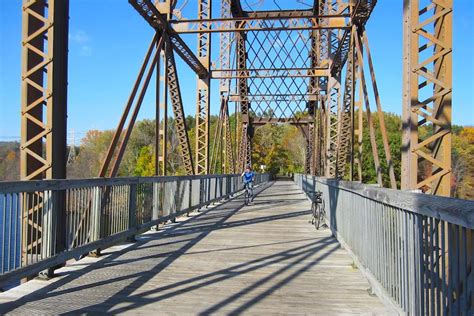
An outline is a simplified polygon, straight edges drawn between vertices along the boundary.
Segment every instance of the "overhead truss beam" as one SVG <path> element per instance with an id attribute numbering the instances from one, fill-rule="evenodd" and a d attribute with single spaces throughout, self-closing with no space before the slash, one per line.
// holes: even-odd
<path id="1" fill-rule="evenodd" d="M 215 69 L 211 70 L 211 79 L 236 78 L 269 78 L 282 77 L 286 78 L 291 77 L 324 77 L 329 75 L 329 68 L 320 67 L 322 68 L 317 67 L 313 68 L 277 68 L 255 69 L 249 69 L 245 72 L 242 72 L 237 69 Z"/>
<path id="2" fill-rule="evenodd" d="M 243 31 L 263 31 L 296 30 L 329 29 L 350 29 L 349 19 L 341 19 L 340 15 L 334 16 L 297 16 L 275 17 L 255 17 L 235 18 L 200 20 L 174 20 L 170 22 L 175 32 L 179 34 L 236 32 Z M 327 19 L 328 23 L 324 25 L 320 25 L 316 22 L 322 19 Z M 204 24 L 210 27 L 203 28 Z"/>
<path id="3" fill-rule="evenodd" d="M 204 78 L 208 77 L 208 73 L 207 68 L 203 65 L 199 59 L 187 45 L 181 37 L 176 33 L 153 3 L 149 0 L 129 0 L 129 2 L 144 19 L 154 28 L 158 31 L 162 31 L 168 35 L 171 43 L 172 47 L 177 53 L 195 72 L 200 78 Z"/>

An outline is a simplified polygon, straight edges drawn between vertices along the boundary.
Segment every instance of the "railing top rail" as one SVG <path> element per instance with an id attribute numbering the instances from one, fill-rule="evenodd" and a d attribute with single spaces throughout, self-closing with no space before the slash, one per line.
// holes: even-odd
<path id="1" fill-rule="evenodd" d="M 364 197 L 370 199 L 408 211 L 442 220 L 447 222 L 465 227 L 469 229 L 474 229 L 474 201 L 445 197 L 431 195 L 420 193 L 383 188 L 373 186 L 361 183 L 315 177 L 316 181 L 323 184 L 350 192 Z"/>
<path id="2" fill-rule="evenodd" d="M 205 179 L 216 178 L 223 178 L 229 176 L 236 176 L 239 174 L 218 174 L 214 175 L 203 175 L 181 176 L 164 176 L 142 177 L 128 177 L 106 178 L 73 179 L 40 180 L 18 181 L 0 181 L 0 193 L 13 193 L 30 192 L 51 190 L 55 191 L 60 190 L 98 186 L 125 185 L 147 183 L 158 183 L 176 181 Z"/>

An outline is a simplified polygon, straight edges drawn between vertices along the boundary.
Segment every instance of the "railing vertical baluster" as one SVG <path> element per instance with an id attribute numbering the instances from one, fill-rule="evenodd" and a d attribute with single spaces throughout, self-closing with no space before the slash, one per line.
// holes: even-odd
<path id="1" fill-rule="evenodd" d="M 7 205 L 7 201 L 8 195 L 6 194 L 1 196 L 4 198 L 3 205 L 3 209 L 4 211 L 2 216 L 3 218 L 1 223 L 2 233 L 2 237 L 1 256 L 0 258 L 1 262 L 1 272 L 3 273 L 7 271 L 8 271 L 5 267 L 5 251 L 8 251 L 8 247 L 5 247 L 6 228 L 6 224 Z"/>
<path id="2" fill-rule="evenodd" d="M 466 230 L 464 227 L 460 227 L 459 245 L 458 250 L 459 248 L 459 278 L 458 293 L 459 307 L 461 311 L 467 310 L 467 304 L 466 306 L 467 296 L 468 281 L 467 274 L 467 245 Z M 462 280 L 466 280 L 463 283 Z"/>
<path id="3" fill-rule="evenodd" d="M 136 227 L 136 216 L 137 196 L 137 184 L 132 182 L 129 186 L 128 205 L 129 226 L 129 229 L 132 229 Z M 132 237 L 131 240 L 134 240 L 134 237 Z"/>
<path id="4" fill-rule="evenodd" d="M 460 299 L 459 301 L 460 293 L 460 277 L 459 273 L 460 271 L 459 267 L 460 259 L 460 234 L 458 225 L 454 225 L 453 229 L 454 233 L 454 237 L 453 244 L 450 245 L 450 247 L 453 247 L 454 253 L 453 257 L 453 261 L 448 263 L 453 266 L 453 295 L 454 293 L 453 302 L 453 311 L 452 309 L 453 314 L 458 315 L 460 314 Z"/>
<path id="5" fill-rule="evenodd" d="M 159 219 L 159 182 L 153 182 L 153 195 L 152 216 L 152 220 L 156 220 Z M 158 224 L 153 228 L 156 230 L 158 230 Z"/>
<path id="6" fill-rule="evenodd" d="M 103 199 L 101 186 L 94 187 L 92 192 L 91 215 L 91 241 L 101 240 L 101 233 L 103 225 L 102 220 L 103 222 L 102 211 L 102 199 Z M 90 254 L 96 256 L 100 256 L 100 249 L 97 249 Z"/>

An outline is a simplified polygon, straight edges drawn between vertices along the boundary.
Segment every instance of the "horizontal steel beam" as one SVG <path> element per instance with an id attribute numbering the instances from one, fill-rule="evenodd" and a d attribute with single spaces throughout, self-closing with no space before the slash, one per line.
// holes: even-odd
<path id="1" fill-rule="evenodd" d="M 206 78 L 209 74 L 206 68 L 178 34 L 173 29 L 159 11 L 150 0 L 129 0 L 129 2 L 144 19 L 154 28 L 166 32 L 170 39 L 172 47 L 177 53 L 195 72 L 200 78 Z"/>
<path id="2" fill-rule="evenodd" d="M 269 68 L 267 69 L 247 69 L 243 70 L 231 69 L 227 70 L 221 69 L 217 69 L 211 70 L 211 79 L 237 78 L 264 78 L 287 77 L 324 77 L 329 76 L 329 68 Z"/>
<path id="3" fill-rule="evenodd" d="M 284 16 L 253 17 L 255 16 L 235 18 L 210 19 L 192 20 L 171 20 L 170 23 L 176 33 L 182 34 L 226 32 L 253 31 L 274 31 L 283 30 L 287 31 L 327 29 L 345 29 L 350 27 L 349 15 L 299 16 L 288 14 L 290 15 Z M 325 19 L 329 20 L 326 24 L 320 22 Z"/>
<path id="4" fill-rule="evenodd" d="M 275 118 L 257 117 L 253 117 L 252 120 L 252 125 L 257 126 L 259 126 L 267 124 L 284 123 L 292 125 L 304 125 L 314 121 L 312 119 L 303 117 L 304 118 Z"/>
<path id="5" fill-rule="evenodd" d="M 243 98 L 238 95 L 229 95 L 229 102 L 239 102 L 243 101 L 254 102 L 291 102 L 314 101 L 318 100 L 318 94 L 259 94 L 255 95 L 249 95 Z"/>

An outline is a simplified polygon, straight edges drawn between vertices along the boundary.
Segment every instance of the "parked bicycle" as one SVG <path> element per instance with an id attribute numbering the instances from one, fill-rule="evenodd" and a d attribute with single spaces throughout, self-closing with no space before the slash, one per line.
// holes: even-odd
<path id="1" fill-rule="evenodd" d="M 320 191 L 311 191 L 310 194 L 312 194 L 312 219 L 311 223 L 314 225 L 316 230 L 318 230 L 323 227 L 326 226 L 325 223 L 326 214 L 325 212 L 324 201 L 322 198 L 322 192 Z"/>

